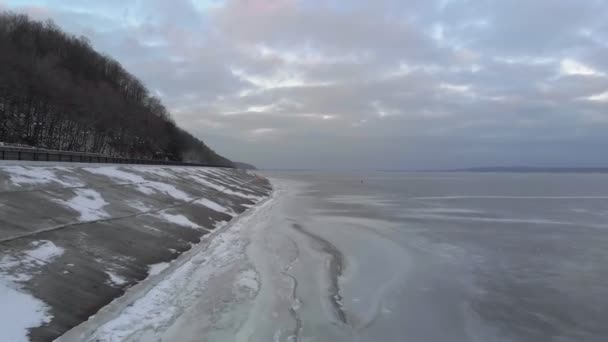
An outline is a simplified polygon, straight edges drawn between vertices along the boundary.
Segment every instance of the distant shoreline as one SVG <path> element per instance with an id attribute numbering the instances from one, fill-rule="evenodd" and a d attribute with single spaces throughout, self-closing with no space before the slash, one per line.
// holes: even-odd
<path id="1" fill-rule="evenodd" d="M 483 173 L 608 173 L 608 167 L 586 167 L 582 168 L 570 167 L 476 167 L 474 168 L 450 169 L 439 169 L 431 170 L 433 169 L 423 170 L 378 170 L 384 172 L 431 172 L 454 173 L 470 172 Z"/>
<path id="2" fill-rule="evenodd" d="M 608 167 L 586 167 L 582 168 L 574 167 L 481 167 L 477 168 L 472 168 L 462 169 L 448 170 L 448 172 L 501 172 L 524 173 L 608 173 Z"/>
<path id="3" fill-rule="evenodd" d="M 258 169 L 258 171 L 266 171 L 271 172 L 275 171 L 286 172 L 308 172 L 312 171 L 329 172 L 392 172 L 415 173 L 462 173 L 466 172 L 483 173 L 608 173 L 608 167 L 587 167 L 583 168 L 567 167 L 476 167 L 474 168 L 448 169 L 409 169 L 400 169 L 358 170 L 317 169 Z"/>

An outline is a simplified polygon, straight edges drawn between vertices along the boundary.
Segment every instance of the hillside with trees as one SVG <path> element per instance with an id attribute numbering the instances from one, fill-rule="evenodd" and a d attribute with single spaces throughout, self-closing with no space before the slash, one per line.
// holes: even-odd
<path id="1" fill-rule="evenodd" d="M 151 95 L 142 82 L 128 72 L 115 60 L 94 50 L 86 38 L 73 36 L 64 32 L 51 21 L 41 22 L 30 20 L 27 16 L 9 13 L 0 13 L 0 142 L 19 144 L 58 150 L 98 153 L 114 157 L 169 160 L 231 166 L 231 162 L 213 151 L 201 141 L 177 126 L 159 99 Z"/>
<path id="2" fill-rule="evenodd" d="M 250 170 L 257 170 L 257 168 L 253 165 L 248 163 L 242 162 L 233 162 L 234 166 L 239 169 Z"/>

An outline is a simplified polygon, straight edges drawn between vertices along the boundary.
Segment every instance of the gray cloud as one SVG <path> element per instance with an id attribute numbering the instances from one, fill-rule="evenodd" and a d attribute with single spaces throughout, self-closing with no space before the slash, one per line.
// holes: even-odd
<path id="1" fill-rule="evenodd" d="M 608 142 L 605 132 L 608 127 L 608 7 L 600 0 L 475 1 L 467 0 L 364 1 L 296 0 L 106 1 L 93 4 L 83 0 L 45 1 L 5 1 L 5 7 L 26 12 L 39 19 L 52 18 L 70 32 L 87 35 L 96 48 L 113 56 L 146 83 L 172 110 L 177 122 L 230 158 L 252 162 L 264 167 L 397 168 L 442 168 L 484 165 L 605 165 L 603 148 Z"/>

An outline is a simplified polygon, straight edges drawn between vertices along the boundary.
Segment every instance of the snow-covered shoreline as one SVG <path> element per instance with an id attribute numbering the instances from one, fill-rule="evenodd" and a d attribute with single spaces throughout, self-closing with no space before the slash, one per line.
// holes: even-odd
<path id="1" fill-rule="evenodd" d="M 53 317 L 49 312 L 49 308 L 47 304 L 23 290 L 20 284 L 31 279 L 32 275 L 40 272 L 41 266 L 52 261 L 64 253 L 64 249 L 49 241 L 33 241 L 29 246 L 18 255 L 2 255 L 0 259 L 0 304 L 0 335 L 4 340 L 14 342 L 27 341 L 28 329 L 49 323 Z M 14 269 L 26 270 L 26 273 L 12 273 Z"/>
<path id="2" fill-rule="evenodd" d="M 224 225 L 268 196 L 271 188 L 267 180 L 254 174 L 236 170 L 187 167 L 91 164 L 65 165 L 52 165 L 48 163 L 0 166 L 0 216 L 4 222 L 0 230 L 0 316 L 0 340 L 21 341 L 33 340 L 50 341 L 86 319 L 131 287 L 146 278 L 163 275 L 173 260 L 216 233 Z"/>
<path id="3" fill-rule="evenodd" d="M 259 222 L 276 199 L 272 196 L 229 223 L 206 236 L 202 242 L 172 262 L 157 274 L 152 274 L 143 281 L 129 289 L 123 296 L 116 299 L 85 322 L 71 330 L 55 341 L 62 342 L 99 341 L 123 341 L 127 340 L 138 341 L 146 335 L 148 330 L 153 331 L 168 327 L 187 307 L 178 308 L 180 300 L 185 304 L 191 304 L 184 297 L 192 298 L 205 287 L 207 281 L 222 272 L 230 272 L 239 267 L 236 262 L 244 257 L 244 248 L 248 245 L 247 237 L 242 230 Z M 248 276 L 248 270 L 237 272 L 243 287 L 254 289 L 259 286 L 255 277 Z"/>

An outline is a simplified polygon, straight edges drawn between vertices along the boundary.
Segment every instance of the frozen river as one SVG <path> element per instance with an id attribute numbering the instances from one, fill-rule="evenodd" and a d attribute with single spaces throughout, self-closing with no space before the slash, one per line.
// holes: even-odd
<path id="1" fill-rule="evenodd" d="M 273 198 L 216 236 L 208 245 L 167 270 L 158 284 L 132 295 L 138 299 L 129 306 L 103 315 L 82 330 L 89 340 L 118 341 L 484 341 L 604 341 L 608 340 L 608 175 L 584 174 L 360 173 L 270 172 L 276 190 Z"/>

